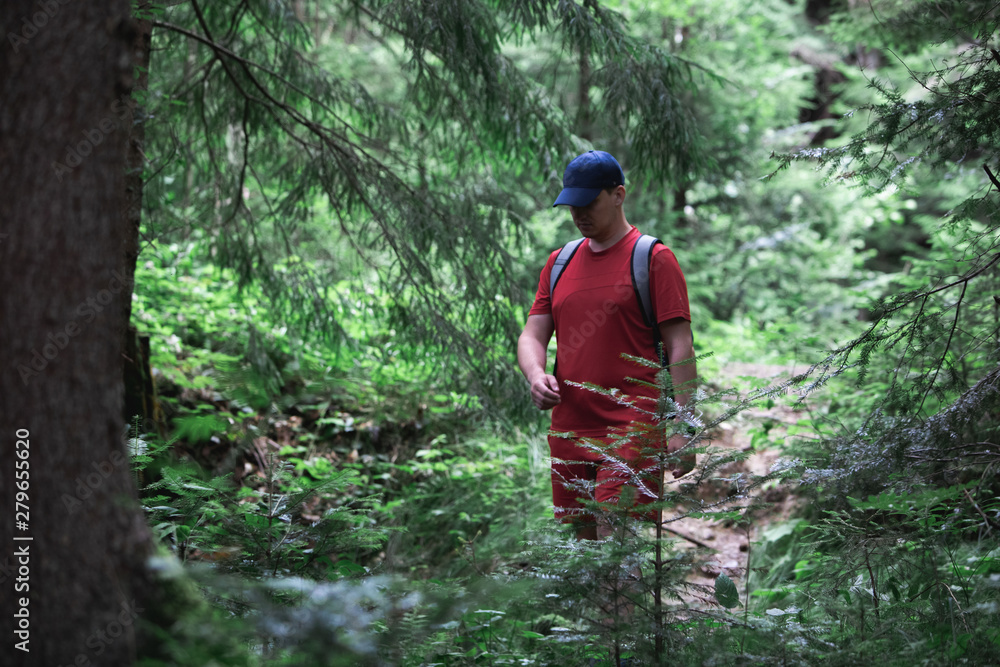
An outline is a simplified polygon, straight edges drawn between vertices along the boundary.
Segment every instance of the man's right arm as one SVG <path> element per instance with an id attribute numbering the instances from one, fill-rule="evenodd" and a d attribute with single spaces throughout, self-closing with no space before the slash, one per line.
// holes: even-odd
<path id="1" fill-rule="evenodd" d="M 540 410 L 548 410 L 561 402 L 558 383 L 555 377 L 545 373 L 547 347 L 554 330 L 554 321 L 550 314 L 528 315 L 526 324 L 518 341 L 517 355 L 520 369 L 529 383 L 533 402 Z"/>

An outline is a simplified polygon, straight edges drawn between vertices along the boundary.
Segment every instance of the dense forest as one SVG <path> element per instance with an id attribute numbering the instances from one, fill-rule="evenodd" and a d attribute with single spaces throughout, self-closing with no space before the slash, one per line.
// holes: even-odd
<path id="1" fill-rule="evenodd" d="M 3 664 L 32 665 L 987 665 L 1000 653 L 1000 217 L 1000 2 L 944 0 L 116 0 L 105 3 L 12 0 L 0 7 L 6 42 L 0 48 L 0 329 L 5 357 L 0 383 Z M 674 405 L 669 372 L 659 372 L 660 408 L 635 429 L 651 443 L 684 432 L 683 450 L 648 449 L 660 480 L 651 516 L 621 504 L 586 503 L 612 531 L 602 540 L 580 540 L 553 516 L 548 413 L 534 408 L 516 360 L 517 343 L 548 255 L 580 235 L 566 209 L 552 206 L 569 160 L 590 148 L 612 152 L 625 168 L 628 222 L 670 246 L 686 276 L 699 379 L 679 421 L 662 418 Z M 677 480 L 664 471 L 693 453 L 697 467 Z"/>

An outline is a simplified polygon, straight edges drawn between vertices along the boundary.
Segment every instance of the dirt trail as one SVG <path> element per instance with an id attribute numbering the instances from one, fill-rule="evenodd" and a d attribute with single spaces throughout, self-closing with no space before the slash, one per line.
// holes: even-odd
<path id="1" fill-rule="evenodd" d="M 786 486 L 758 490 L 756 495 L 764 500 L 769 506 L 754 512 L 754 521 L 749 533 L 734 524 L 690 518 L 682 519 L 666 524 L 671 530 L 692 540 L 678 539 L 676 545 L 682 549 L 695 549 L 700 552 L 696 557 L 700 564 L 690 579 L 694 583 L 712 587 L 719 573 L 725 573 L 735 582 L 742 593 L 747 564 L 748 540 L 753 541 L 770 525 L 788 518 L 799 500 Z M 788 426 L 799 420 L 803 414 L 779 403 L 770 408 L 761 407 L 750 409 L 738 415 L 711 434 L 710 446 L 722 449 L 750 450 L 752 429 L 767 421 L 774 423 L 768 438 L 773 441 L 782 441 Z M 715 383 L 742 388 L 756 377 L 772 385 L 806 370 L 806 368 L 760 364 L 733 363 L 727 365 Z M 741 472 L 762 475 L 767 474 L 779 457 L 777 449 L 763 449 L 754 452 L 744 461 L 732 464 L 720 470 L 718 476 L 725 477 Z M 720 491 L 715 495 L 702 496 L 707 503 L 720 499 L 726 494 L 721 490 L 729 485 L 720 485 Z M 709 551 L 696 545 L 695 541 L 715 551 Z"/>

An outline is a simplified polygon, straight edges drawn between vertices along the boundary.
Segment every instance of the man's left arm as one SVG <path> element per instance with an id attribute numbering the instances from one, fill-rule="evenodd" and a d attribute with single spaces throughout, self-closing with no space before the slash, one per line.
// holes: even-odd
<path id="1" fill-rule="evenodd" d="M 691 327 L 691 322 L 682 318 L 675 318 L 658 324 L 664 351 L 671 365 L 669 369 L 674 387 L 675 401 L 679 406 L 685 406 L 694 390 L 694 386 L 697 374 Z M 673 472 L 675 479 L 691 471 L 695 464 L 695 456 L 692 454 L 683 458 L 680 464 Z M 672 437 L 668 445 L 668 451 L 676 451 L 688 442 L 683 435 L 679 434 Z M 690 359 L 690 363 L 679 363 Z"/>

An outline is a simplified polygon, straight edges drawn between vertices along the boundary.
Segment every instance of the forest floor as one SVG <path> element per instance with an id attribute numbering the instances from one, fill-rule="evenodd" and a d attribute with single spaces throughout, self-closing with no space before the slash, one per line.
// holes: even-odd
<path id="1" fill-rule="evenodd" d="M 665 525 L 682 538 L 676 541 L 677 548 L 691 550 L 697 564 L 689 581 L 713 589 L 716 576 L 723 572 L 736 583 L 742 598 L 750 545 L 770 526 L 790 519 L 802 501 L 788 485 L 765 485 L 755 491 L 754 498 L 763 504 L 752 512 L 753 522 L 748 531 L 732 521 L 713 521 L 697 518 L 681 518 Z M 771 407 L 756 407 L 740 413 L 711 433 L 710 447 L 722 449 L 737 449 L 750 454 L 745 460 L 730 464 L 720 470 L 719 474 L 726 477 L 742 473 L 759 476 L 766 475 L 782 454 L 775 446 L 755 448 L 752 443 L 752 432 L 766 422 L 771 425 L 767 439 L 769 443 L 783 442 L 789 427 L 799 421 L 805 414 L 781 401 Z M 740 388 L 743 383 L 762 380 L 773 385 L 805 371 L 806 367 L 743 363 L 732 363 L 725 365 L 715 384 Z M 716 487 L 716 494 L 698 495 L 707 502 L 719 500 L 726 496 L 724 487 Z"/>

